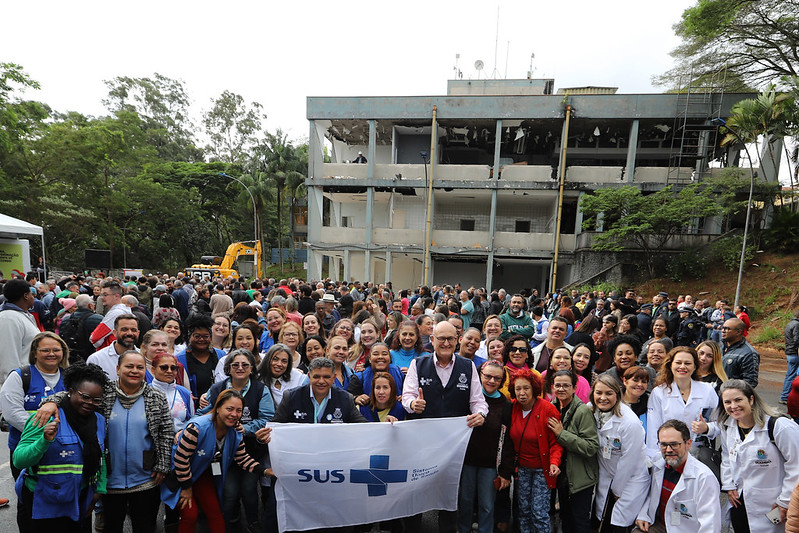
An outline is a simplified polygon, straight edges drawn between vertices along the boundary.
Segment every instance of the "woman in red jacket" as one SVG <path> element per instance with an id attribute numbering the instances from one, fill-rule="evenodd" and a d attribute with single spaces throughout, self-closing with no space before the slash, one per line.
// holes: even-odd
<path id="1" fill-rule="evenodd" d="M 541 378 L 527 368 L 511 374 L 511 393 L 513 400 L 512 416 L 510 434 L 517 456 L 518 470 L 517 490 L 520 530 L 535 533 L 549 533 L 550 489 L 555 489 L 563 450 L 556 437 L 547 424 L 547 420 L 551 417 L 559 419 L 559 413 L 553 405 L 540 397 L 542 390 Z"/>

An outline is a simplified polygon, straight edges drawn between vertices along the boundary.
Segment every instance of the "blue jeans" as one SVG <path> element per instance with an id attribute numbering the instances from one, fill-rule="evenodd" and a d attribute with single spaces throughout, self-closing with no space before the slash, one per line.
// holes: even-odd
<path id="1" fill-rule="evenodd" d="M 226 474 L 223 492 L 222 511 L 227 523 L 239 516 L 240 498 L 244 505 L 245 514 L 249 525 L 258 524 L 259 505 L 257 489 L 260 475 L 242 470 L 237 464 L 232 464 Z"/>
<path id="2" fill-rule="evenodd" d="M 787 370 L 783 388 L 780 398 L 780 401 L 787 401 L 788 396 L 791 389 L 792 381 L 794 380 L 799 369 L 799 355 L 786 355 L 787 363 Z"/>
<path id="3" fill-rule="evenodd" d="M 475 494 L 477 495 L 478 505 L 478 533 L 492 533 L 494 528 L 494 505 L 496 493 L 493 482 L 497 475 L 496 468 L 478 467 L 464 464 L 461 477 L 458 505 L 458 533 L 470 533 L 471 529 Z"/>
<path id="4" fill-rule="evenodd" d="M 519 506 L 519 519 L 520 531 L 527 533 L 550 533 L 550 520 L 549 516 L 550 504 L 550 492 L 542 469 L 533 469 L 520 466 L 518 474 L 517 494 Z"/>

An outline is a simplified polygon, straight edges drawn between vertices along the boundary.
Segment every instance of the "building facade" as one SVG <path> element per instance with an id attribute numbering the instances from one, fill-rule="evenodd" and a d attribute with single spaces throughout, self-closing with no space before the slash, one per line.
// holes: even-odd
<path id="1" fill-rule="evenodd" d="M 685 185 L 715 171 L 714 166 L 736 164 L 738 149 L 722 149 L 713 118 L 726 117 L 734 103 L 751 95 L 711 91 L 682 94 L 616 94 L 615 88 L 598 87 L 574 88 L 554 95 L 554 79 L 528 80 L 450 80 L 447 95 L 406 97 L 308 97 L 306 114 L 310 124 L 308 186 L 308 277 L 318 280 L 326 263 L 331 279 L 392 281 L 397 288 L 446 282 L 517 290 L 526 286 L 548 291 L 557 258 L 557 287 L 589 277 L 619 261 L 613 255 L 591 252 L 594 231 L 584 231 L 579 206 L 581 195 L 600 188 L 632 185 L 651 192 L 669 185 Z M 692 232 L 672 241 L 675 250 L 711 239 L 721 231 L 720 220 L 705 220 Z"/>

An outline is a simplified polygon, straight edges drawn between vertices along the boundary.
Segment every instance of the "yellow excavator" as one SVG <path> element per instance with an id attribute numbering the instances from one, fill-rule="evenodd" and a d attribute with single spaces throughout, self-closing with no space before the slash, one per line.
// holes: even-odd
<path id="1" fill-rule="evenodd" d="M 195 264 L 185 269 L 184 274 L 190 277 L 197 275 L 204 279 L 222 278 L 231 277 L 237 279 L 241 276 L 248 278 L 260 277 L 262 274 L 261 263 L 262 249 L 260 241 L 233 242 L 227 249 L 224 257 L 214 256 L 201 256 L 199 264 Z"/>

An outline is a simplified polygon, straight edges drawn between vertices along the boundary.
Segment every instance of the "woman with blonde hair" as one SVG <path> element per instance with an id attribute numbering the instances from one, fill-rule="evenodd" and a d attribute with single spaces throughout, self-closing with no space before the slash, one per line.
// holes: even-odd
<path id="1" fill-rule="evenodd" d="M 714 341 L 705 341 L 696 346 L 696 350 L 698 357 L 699 364 L 697 368 L 696 375 L 700 381 L 711 384 L 717 393 L 720 387 L 728 378 L 723 366 L 722 351 L 718 343 Z"/>
<path id="2" fill-rule="evenodd" d="M 360 335 L 359 339 L 350 349 L 346 364 L 356 372 L 362 371 L 366 365 L 372 345 L 379 341 L 379 330 L 374 319 L 370 317 L 364 320 L 360 324 Z"/>
<path id="3" fill-rule="evenodd" d="M 281 328 L 278 337 L 277 343 L 282 344 L 286 346 L 293 351 L 293 359 L 292 363 L 295 368 L 300 364 L 302 359 L 298 349 L 304 342 L 305 338 L 301 326 L 293 321 L 287 321 Z"/>

